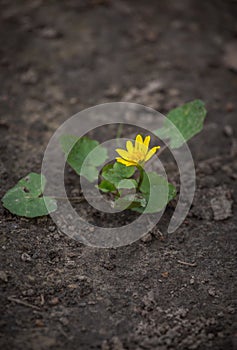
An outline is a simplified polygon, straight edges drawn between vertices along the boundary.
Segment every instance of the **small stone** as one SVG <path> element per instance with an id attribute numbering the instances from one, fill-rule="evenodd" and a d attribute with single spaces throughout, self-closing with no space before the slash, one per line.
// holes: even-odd
<path id="1" fill-rule="evenodd" d="M 82 302 L 77 305 L 80 307 L 86 307 L 87 306 L 86 302 Z"/>
<path id="2" fill-rule="evenodd" d="M 152 43 L 157 41 L 158 37 L 158 33 L 154 31 L 151 30 L 147 32 L 145 36 L 145 40 Z"/>
<path id="3" fill-rule="evenodd" d="M 36 319 L 35 321 L 35 325 L 38 327 L 44 327 L 44 322 L 40 319 Z"/>
<path id="4" fill-rule="evenodd" d="M 179 90 L 175 88 L 172 88 L 168 90 L 168 94 L 172 97 L 175 97 L 180 96 L 180 90 Z"/>
<path id="5" fill-rule="evenodd" d="M 59 302 L 59 298 L 57 297 L 53 297 L 49 302 L 49 304 L 53 306 L 58 304 Z"/>
<path id="6" fill-rule="evenodd" d="M 235 108 L 234 104 L 232 102 L 228 102 L 225 107 L 226 111 L 228 112 L 232 112 Z"/>
<path id="7" fill-rule="evenodd" d="M 70 289 L 77 289 L 78 287 L 78 285 L 76 284 L 69 284 L 67 287 Z"/>
<path id="8" fill-rule="evenodd" d="M 210 296 L 215 297 L 216 296 L 216 292 L 214 287 L 210 287 L 212 288 L 209 288 L 208 293 Z"/>
<path id="9" fill-rule="evenodd" d="M 69 103 L 72 105 L 76 104 L 77 102 L 78 104 L 78 98 L 76 97 L 72 97 L 69 99 Z"/>
<path id="10" fill-rule="evenodd" d="M 223 187 L 220 186 L 210 191 L 211 198 L 212 197 L 210 202 L 214 217 L 214 221 L 219 221 L 224 220 L 232 216 L 232 208 L 233 200 L 231 199 L 231 195 L 230 191 L 229 191 Z"/>
<path id="11" fill-rule="evenodd" d="M 4 271 L 0 271 L 0 279 L 5 282 L 8 282 L 8 278 L 6 272 Z"/>
<path id="12" fill-rule="evenodd" d="M 52 225 L 48 227 L 48 229 L 50 232 L 54 232 L 56 229 L 56 227 Z"/>
<path id="13" fill-rule="evenodd" d="M 170 273 L 166 271 L 161 274 L 163 278 L 168 278 L 169 274 Z"/>
<path id="14" fill-rule="evenodd" d="M 68 318 L 64 317 L 60 317 L 62 318 L 59 318 L 59 321 L 65 326 L 66 326 L 70 323 L 69 322 Z"/>
<path id="15" fill-rule="evenodd" d="M 29 69 L 29 70 L 22 74 L 21 77 L 21 82 L 24 84 L 32 84 L 32 85 L 37 83 L 38 79 L 38 76 L 35 70 L 31 69 Z"/>
<path id="16" fill-rule="evenodd" d="M 231 314 L 234 314 L 236 311 L 234 307 L 230 306 L 227 307 L 227 312 Z"/>
<path id="17" fill-rule="evenodd" d="M 65 263 L 66 267 L 71 268 L 75 267 L 76 263 L 75 261 L 67 259 Z"/>
<path id="18" fill-rule="evenodd" d="M 107 341 L 108 340 L 104 340 L 101 345 L 101 350 L 110 350 L 110 347 Z"/>
<path id="19" fill-rule="evenodd" d="M 190 284 L 193 285 L 195 281 L 194 277 L 192 275 L 192 278 L 190 280 Z"/>
<path id="20" fill-rule="evenodd" d="M 145 243 L 151 242 L 152 241 L 152 237 L 151 233 L 147 233 L 146 235 L 141 238 L 141 241 Z"/>
<path id="21" fill-rule="evenodd" d="M 114 350 L 124 350 L 123 344 L 122 343 L 120 339 L 116 336 L 115 335 L 112 339 L 113 347 Z"/>
<path id="22" fill-rule="evenodd" d="M 33 289 L 29 289 L 27 290 L 22 292 L 23 295 L 26 296 L 33 296 L 35 293 Z"/>
<path id="23" fill-rule="evenodd" d="M 29 254 L 25 253 L 24 252 L 21 256 L 22 261 L 26 262 L 30 262 L 32 260 Z"/>
<path id="24" fill-rule="evenodd" d="M 61 35 L 56 29 L 52 28 L 43 28 L 41 31 L 41 35 L 43 38 L 50 39 L 55 39 L 60 37 Z"/>
<path id="25" fill-rule="evenodd" d="M 209 340 L 214 339 L 214 337 L 215 337 L 213 333 L 209 333 L 208 335 L 208 339 L 211 339 Z"/>
<path id="26" fill-rule="evenodd" d="M 218 332 L 217 335 L 219 338 L 224 338 L 224 336 L 225 336 L 223 332 Z"/>
<path id="27" fill-rule="evenodd" d="M 113 85 L 109 87 L 105 92 L 105 96 L 108 97 L 116 97 L 118 96 L 120 91 L 119 92 L 119 87 L 117 85 Z"/>
<path id="28" fill-rule="evenodd" d="M 233 128 L 229 125 L 225 125 L 224 129 L 223 130 L 224 134 L 228 137 L 234 136 L 233 135 Z"/>

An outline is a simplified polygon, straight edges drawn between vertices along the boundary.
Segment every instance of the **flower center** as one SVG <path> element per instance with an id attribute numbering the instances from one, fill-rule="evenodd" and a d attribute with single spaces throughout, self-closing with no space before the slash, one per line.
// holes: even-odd
<path id="1" fill-rule="evenodd" d="M 145 156 L 145 154 L 143 152 L 139 151 L 134 151 L 131 156 L 132 160 L 137 161 L 137 162 L 143 160 L 144 160 Z"/>

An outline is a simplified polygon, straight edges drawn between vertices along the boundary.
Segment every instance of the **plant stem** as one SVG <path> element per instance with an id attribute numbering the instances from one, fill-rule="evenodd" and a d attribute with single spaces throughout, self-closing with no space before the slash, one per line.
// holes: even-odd
<path id="1" fill-rule="evenodd" d="M 144 170 L 140 165 L 138 168 L 139 172 L 140 170 L 140 175 L 138 183 L 138 190 L 140 190 L 140 187 L 143 181 L 144 177 Z"/>

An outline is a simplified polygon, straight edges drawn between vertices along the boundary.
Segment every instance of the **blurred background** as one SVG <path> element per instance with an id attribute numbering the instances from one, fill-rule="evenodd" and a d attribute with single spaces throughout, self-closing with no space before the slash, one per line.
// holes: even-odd
<path id="1" fill-rule="evenodd" d="M 107 101 L 126 101 L 137 102 L 156 109 L 165 114 L 172 108 L 190 100 L 198 98 L 203 99 L 209 112 L 205 132 L 198 140 L 199 146 L 194 147 L 195 156 L 202 158 L 224 152 L 222 148 L 230 147 L 230 142 L 223 133 L 223 128 L 230 132 L 229 127 L 235 122 L 237 75 L 237 28 L 236 24 L 237 2 L 216 0 L 206 2 L 193 0 L 165 1 L 134 1 L 91 0 L 45 1 L 41 0 L 23 1 L 7 1 L 1 0 L 0 68 L 1 72 L 1 123 L 10 126 L 11 138 L 17 137 L 16 142 L 33 147 L 36 152 L 43 151 L 47 139 L 58 126 L 71 115 L 85 108 Z M 201 142 L 205 138 L 205 147 Z"/>

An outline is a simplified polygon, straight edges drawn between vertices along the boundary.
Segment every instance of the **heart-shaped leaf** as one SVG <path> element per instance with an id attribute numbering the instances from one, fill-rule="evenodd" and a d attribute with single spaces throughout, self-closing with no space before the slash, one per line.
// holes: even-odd
<path id="1" fill-rule="evenodd" d="M 200 100 L 195 100 L 185 104 L 170 111 L 167 116 L 167 120 L 165 120 L 163 127 L 153 132 L 163 140 L 169 140 L 171 149 L 179 148 L 183 143 L 187 141 L 196 134 L 201 131 L 203 127 L 203 123 L 207 112 L 205 108 L 204 103 Z M 176 128 L 179 130 L 180 134 L 177 132 Z"/>
<path id="2" fill-rule="evenodd" d="M 45 177 L 43 175 L 35 173 L 30 173 L 25 177 L 18 182 L 16 186 L 15 186 L 6 193 L 2 199 L 3 205 L 8 210 L 12 213 L 17 215 L 31 218 L 45 215 L 56 210 L 57 206 L 56 200 L 52 198 L 47 196 L 43 197 L 43 192 L 45 187 L 46 181 Z"/>
<path id="3" fill-rule="evenodd" d="M 99 142 L 86 137 L 79 138 L 74 135 L 64 135 L 60 137 L 60 142 L 62 149 L 66 155 L 68 164 L 75 170 L 78 175 L 85 177 L 88 181 L 92 182 L 98 179 L 98 171 L 97 167 L 103 164 L 108 157 L 108 153 L 106 148 L 99 146 Z"/>

